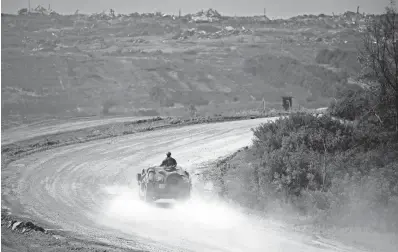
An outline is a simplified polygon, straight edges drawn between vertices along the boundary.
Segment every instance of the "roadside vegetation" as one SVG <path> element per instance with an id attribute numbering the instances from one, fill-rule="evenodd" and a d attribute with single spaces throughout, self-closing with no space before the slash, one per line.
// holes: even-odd
<path id="1" fill-rule="evenodd" d="M 361 70 L 358 74 L 364 85 L 361 89 L 347 91 L 329 107 L 327 114 L 320 116 L 303 113 L 293 113 L 272 123 L 261 125 L 253 130 L 253 144 L 218 162 L 215 169 L 203 175 L 216 185 L 221 195 L 248 208 L 272 215 L 285 214 L 284 218 L 298 215 L 305 219 L 310 226 L 320 227 L 357 229 L 380 232 L 398 233 L 398 85 L 397 77 L 398 51 L 395 46 L 398 16 L 395 8 L 392 4 L 380 19 L 369 22 L 358 53 Z M 346 54 L 340 51 L 323 51 L 316 59 L 321 63 L 333 63 L 344 62 Z"/>

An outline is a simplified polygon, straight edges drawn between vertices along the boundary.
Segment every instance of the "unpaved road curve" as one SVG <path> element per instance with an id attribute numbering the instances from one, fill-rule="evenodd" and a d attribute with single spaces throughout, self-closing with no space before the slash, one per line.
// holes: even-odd
<path id="1" fill-rule="evenodd" d="M 80 129 L 103 125 L 114 123 L 129 122 L 153 118 L 154 117 L 111 117 L 107 118 L 86 118 L 75 121 L 69 122 L 71 121 L 59 123 L 59 122 L 55 120 L 45 121 L 33 124 L 24 125 L 4 130 L 2 130 L 1 144 L 4 145 L 14 143 L 18 141 L 25 140 L 36 137 L 45 135 L 54 134 L 67 131 L 75 131 Z"/>
<path id="2" fill-rule="evenodd" d="M 227 205 L 194 197 L 191 202 L 170 209 L 147 206 L 137 200 L 135 174 L 141 169 L 150 165 L 159 163 L 164 157 L 166 151 L 170 150 L 180 165 L 192 170 L 199 164 L 228 154 L 239 148 L 250 144 L 252 135 L 250 128 L 272 119 L 256 119 L 250 120 L 189 126 L 141 133 L 109 140 L 102 140 L 59 148 L 31 155 L 12 163 L 2 171 L 2 183 L 7 188 L 3 192 L 4 199 L 13 199 L 12 211 L 18 211 L 35 219 L 47 222 L 61 229 L 117 245 L 145 249 L 152 251 L 285 251 L 293 252 L 330 251 L 358 251 L 335 243 L 289 232 L 268 220 L 259 221 L 245 215 Z"/>

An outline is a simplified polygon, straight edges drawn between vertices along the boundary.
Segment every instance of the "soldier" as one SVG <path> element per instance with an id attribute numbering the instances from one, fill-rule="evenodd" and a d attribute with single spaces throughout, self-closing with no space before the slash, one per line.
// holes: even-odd
<path id="1" fill-rule="evenodd" d="M 177 163 L 175 159 L 171 157 L 171 153 L 169 152 L 167 152 L 166 156 L 167 154 L 167 156 L 165 160 L 164 159 L 160 166 L 172 167 L 176 167 L 177 165 Z"/>

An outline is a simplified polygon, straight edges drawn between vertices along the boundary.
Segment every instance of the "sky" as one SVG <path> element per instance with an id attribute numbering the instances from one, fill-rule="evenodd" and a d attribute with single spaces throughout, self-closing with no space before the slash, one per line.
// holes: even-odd
<path id="1" fill-rule="evenodd" d="M 334 12 L 335 14 L 342 13 L 349 10 L 356 12 L 357 6 L 360 6 L 359 12 L 379 14 L 383 12 L 385 7 L 389 4 L 389 0 L 30 0 L 30 4 L 32 8 L 41 5 L 46 8 L 50 5 L 53 10 L 61 14 L 72 14 L 78 9 L 80 13 L 85 13 L 87 14 L 108 11 L 112 8 L 118 13 L 126 14 L 136 12 L 142 13 L 159 11 L 170 14 L 177 14 L 180 8 L 183 15 L 189 13 L 195 13 L 202 9 L 214 8 L 223 15 L 234 16 L 232 15 L 243 16 L 263 15 L 265 7 L 266 9 L 266 15 L 271 18 L 287 18 L 293 16 L 304 14 L 318 14 L 322 13 L 330 15 Z M 1 0 L 1 13 L 16 13 L 19 9 L 28 7 L 29 0 Z"/>

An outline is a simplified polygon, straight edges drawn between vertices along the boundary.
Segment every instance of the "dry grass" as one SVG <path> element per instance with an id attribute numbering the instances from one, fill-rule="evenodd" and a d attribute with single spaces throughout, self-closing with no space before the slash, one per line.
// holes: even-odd
<path id="1" fill-rule="evenodd" d="M 192 103 L 208 114 L 253 109 L 250 103 L 255 98 L 258 102 L 264 98 L 269 103 L 280 103 L 280 95 L 294 94 L 298 103 L 302 106 L 314 107 L 327 105 L 331 93 L 314 94 L 314 90 L 293 80 L 298 79 L 312 83 L 315 75 L 310 71 L 303 71 L 315 57 L 314 48 L 325 46 L 321 43 L 309 42 L 302 36 L 294 40 L 290 37 L 298 33 L 288 29 L 261 29 L 258 23 L 237 24 L 234 26 L 257 30 L 251 35 L 236 35 L 214 39 L 201 39 L 194 37 L 181 41 L 170 38 L 180 31 L 192 28 L 211 34 L 222 29 L 221 24 L 192 24 L 177 20 L 155 18 L 124 18 L 108 21 L 89 20 L 75 16 L 46 17 L 2 16 L 2 73 L 2 127 L 10 127 L 47 118 L 62 117 L 87 116 L 107 114 L 149 115 L 161 115 L 165 110 L 171 115 L 178 115 L 181 111 L 178 104 L 184 107 Z M 262 74 L 254 75 L 247 71 L 247 62 L 256 57 L 257 54 L 274 59 L 263 63 Z M 320 69 L 316 75 L 322 85 L 332 87 L 336 85 L 335 78 L 329 78 L 328 70 Z M 283 56 L 287 61 L 298 60 L 298 64 L 289 68 L 289 74 L 279 70 L 282 63 L 274 57 Z M 155 98 L 151 97 L 150 92 L 155 87 L 162 90 L 162 95 Z M 215 110 L 211 104 L 219 104 L 225 111 Z M 234 108 L 237 101 L 248 106 L 241 108 Z M 112 106 L 108 106 L 110 101 L 118 101 Z M 280 41 L 289 41 L 282 45 Z"/>

